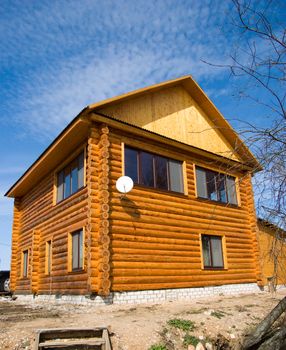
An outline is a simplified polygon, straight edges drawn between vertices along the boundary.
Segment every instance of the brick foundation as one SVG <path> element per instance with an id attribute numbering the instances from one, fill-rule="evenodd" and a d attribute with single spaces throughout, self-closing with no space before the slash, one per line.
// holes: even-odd
<path id="1" fill-rule="evenodd" d="M 99 305 L 124 304 L 158 303 L 159 302 L 181 300 L 191 300 L 210 296 L 223 295 L 233 295 L 255 293 L 261 292 L 261 290 L 256 283 L 250 283 L 246 284 L 234 284 L 209 287 L 189 288 L 173 289 L 153 290 L 118 292 L 113 292 L 107 297 L 93 296 L 59 295 L 40 295 L 36 296 L 30 295 L 17 295 L 19 301 L 29 301 L 33 300 L 38 301 L 45 301 L 62 302 L 78 304 L 85 303 Z"/>

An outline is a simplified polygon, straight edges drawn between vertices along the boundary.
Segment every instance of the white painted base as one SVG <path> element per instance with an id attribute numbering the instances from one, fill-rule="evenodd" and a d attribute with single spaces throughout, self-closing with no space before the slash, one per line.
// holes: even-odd
<path id="1" fill-rule="evenodd" d="M 183 300 L 191 300 L 210 296 L 223 295 L 233 295 L 255 293 L 261 292 L 261 290 L 256 283 L 249 283 L 245 284 L 233 284 L 209 287 L 189 288 L 173 289 L 151 290 L 137 291 L 117 292 L 113 292 L 107 297 L 96 296 L 93 298 L 89 296 L 73 295 L 42 295 L 34 296 L 30 294 L 29 295 L 15 294 L 17 296 L 17 300 L 22 301 L 44 301 L 63 302 L 76 304 L 87 303 L 99 305 L 122 304 L 130 304 L 153 303 L 168 301 Z"/>

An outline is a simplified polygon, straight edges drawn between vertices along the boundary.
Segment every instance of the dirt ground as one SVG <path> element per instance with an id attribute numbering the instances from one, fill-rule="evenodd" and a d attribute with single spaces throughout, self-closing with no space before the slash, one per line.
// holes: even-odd
<path id="1" fill-rule="evenodd" d="M 220 333 L 228 339 L 236 340 L 243 333 L 248 331 L 264 317 L 286 294 L 286 289 L 282 289 L 274 294 L 270 294 L 266 292 L 236 296 L 221 296 L 190 301 L 176 301 L 157 304 L 93 306 L 89 305 L 76 305 L 64 303 L 39 302 L 25 303 L 7 298 L 0 298 L 0 349 L 33 349 L 35 334 L 36 329 L 64 327 L 85 327 L 108 326 L 110 331 L 113 350 L 148 350 L 153 344 L 162 344 L 171 337 L 175 349 L 187 349 L 187 345 L 183 343 L 183 331 L 176 328 L 176 321 L 170 326 L 170 320 L 182 320 L 192 321 L 194 326 L 191 335 L 200 339 L 212 339 Z"/>

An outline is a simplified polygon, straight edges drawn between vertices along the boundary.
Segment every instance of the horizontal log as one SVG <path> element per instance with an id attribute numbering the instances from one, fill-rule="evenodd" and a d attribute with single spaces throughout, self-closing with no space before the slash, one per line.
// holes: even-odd
<path id="1" fill-rule="evenodd" d="M 170 251 L 149 250 L 120 248 L 115 250 L 112 246 L 112 261 L 170 261 L 182 261 L 187 260 L 191 261 L 195 258 L 200 258 L 200 251 L 198 248 L 194 251 L 182 251 L 178 252 L 174 251 L 172 254 Z"/>
<path id="2" fill-rule="evenodd" d="M 239 280 L 233 279 L 235 280 L 224 278 L 224 280 L 218 281 L 194 281 L 183 282 L 151 283 L 135 283 L 131 284 L 121 283 L 117 283 L 113 280 L 112 287 L 112 291 L 133 291 L 161 289 L 184 288 L 189 288 L 213 286 L 217 286 L 229 284 L 242 283 L 255 283 L 257 279 L 251 278 L 246 278 L 242 280 L 240 278 Z"/>
<path id="3" fill-rule="evenodd" d="M 192 239 L 196 240 L 200 233 L 214 233 L 214 230 L 210 227 L 204 230 L 199 230 L 195 227 L 183 227 L 185 228 L 163 225 L 157 224 L 126 221 L 116 221 L 112 223 L 112 232 L 114 235 L 117 234 L 132 235 L 137 236 L 144 235 L 152 237 L 162 237 L 180 239 Z M 236 231 L 232 233 L 227 230 L 220 229 L 216 229 L 216 232 L 227 235 L 229 237 L 233 240 L 237 239 L 237 237 L 241 237 L 241 239 L 249 241 L 251 238 L 248 232 L 244 232 Z"/>
<path id="4" fill-rule="evenodd" d="M 155 217 L 161 220 L 166 219 L 178 220 L 178 222 L 183 223 L 192 220 L 192 222 L 205 223 L 217 223 L 232 228 L 243 228 L 248 226 L 248 221 L 240 219 L 228 218 L 225 212 L 224 216 L 220 216 L 213 212 L 209 215 L 203 214 L 198 211 L 191 211 L 175 209 L 168 210 L 164 205 L 153 207 L 141 203 L 140 206 L 135 205 L 129 206 L 116 205 L 112 202 L 112 214 L 119 218 L 123 215 L 128 215 L 125 213 L 130 213 L 129 216 L 134 212 L 138 212 L 142 216 L 148 216 Z"/>
<path id="5" fill-rule="evenodd" d="M 164 262 L 194 262 L 198 260 L 196 259 L 201 259 L 201 255 L 199 250 L 196 252 L 186 253 L 179 252 L 181 253 L 175 253 L 171 255 L 169 251 L 164 251 L 156 252 L 156 256 L 153 251 L 146 252 L 141 250 L 136 251 L 132 250 L 120 249 L 117 251 L 113 249 L 112 258 L 112 263 L 119 262 Z M 238 254 L 239 259 L 233 259 L 233 256 L 227 254 L 227 260 L 229 264 L 233 261 L 237 261 L 237 263 L 242 260 L 253 266 L 253 254 L 245 257 Z"/>
<path id="6" fill-rule="evenodd" d="M 77 282 L 81 283 L 85 283 L 87 280 L 87 275 L 86 273 L 68 274 L 67 275 L 66 272 L 61 275 L 59 273 L 55 274 L 52 274 L 50 277 L 52 283 L 64 282 L 68 282 L 66 283 L 72 282 L 77 283 Z"/>
<path id="7" fill-rule="evenodd" d="M 195 244 L 188 244 L 190 245 L 173 243 L 143 242 L 144 241 L 139 242 L 114 240 L 113 242 L 112 240 L 112 247 L 115 251 L 118 248 L 131 249 L 135 249 L 145 251 L 153 251 L 154 255 L 158 251 L 169 251 L 174 252 L 172 251 L 181 252 L 185 252 L 189 253 L 190 251 L 199 250 L 199 243 L 198 241 L 195 247 Z"/>
<path id="8" fill-rule="evenodd" d="M 176 208 L 192 212 L 199 209 L 199 212 L 208 214 L 213 215 L 213 214 L 225 216 L 230 217 L 237 217 L 243 219 L 248 220 L 248 209 L 246 210 L 241 207 L 234 207 L 227 205 L 220 204 L 217 202 L 200 201 L 195 198 L 192 199 L 188 196 L 183 196 L 181 195 L 177 196 L 172 193 L 166 192 L 152 192 L 149 187 L 143 188 L 135 188 L 128 194 L 128 198 L 132 201 L 136 203 L 138 202 L 138 206 L 146 208 L 146 204 L 151 210 L 156 210 L 156 206 L 162 206 L 162 199 L 168 198 L 168 201 L 164 201 L 164 206 L 173 210 Z M 122 205 L 120 201 L 116 201 L 114 196 L 114 205 Z"/>
<path id="9" fill-rule="evenodd" d="M 157 225 L 173 227 L 174 231 L 184 228 L 185 229 L 191 228 L 192 226 L 197 229 L 197 232 L 206 233 L 203 231 L 214 231 L 212 232 L 221 231 L 231 231 L 236 232 L 236 234 L 244 233 L 248 232 L 250 234 L 251 231 L 246 231 L 245 225 L 242 224 L 240 225 L 230 223 L 224 224 L 224 222 L 216 222 L 215 220 L 211 221 L 205 220 L 202 222 L 198 219 L 191 217 L 189 219 L 185 218 L 176 218 L 160 215 L 156 216 L 151 212 L 147 215 L 140 211 L 140 223 L 153 225 L 155 230 Z M 124 225 L 128 222 L 130 222 L 130 216 L 126 213 L 121 213 L 113 211 L 110 214 L 110 218 L 114 223 Z M 133 219 L 134 224 L 138 224 L 139 220 L 138 219 L 139 214 L 135 213 L 136 221 Z"/>
<path id="10" fill-rule="evenodd" d="M 194 229 L 194 232 L 183 233 L 172 230 L 170 233 L 163 228 L 162 230 L 155 230 L 140 228 L 135 228 L 112 226 L 112 240 L 129 241 L 139 242 L 168 243 L 188 244 L 187 245 L 193 244 L 197 244 L 199 239 L 199 235 Z M 250 237 L 236 237 L 236 233 L 232 234 L 226 233 L 226 241 L 227 247 L 244 247 L 248 245 L 252 248 L 252 241 Z"/>
<path id="11" fill-rule="evenodd" d="M 182 270 L 187 269 L 191 269 L 195 267 L 197 267 L 200 271 L 201 269 L 201 259 L 199 258 L 191 258 L 193 259 L 188 259 L 188 261 L 170 262 L 169 260 L 160 262 L 156 261 L 155 262 L 149 261 L 135 262 L 137 261 L 112 261 L 112 270 L 114 271 L 118 271 L 124 269 L 135 269 L 135 270 L 143 268 L 144 269 L 167 269 L 165 270 L 172 269 L 180 269 Z"/>
<path id="12" fill-rule="evenodd" d="M 166 283 L 180 283 L 191 282 L 193 281 L 202 283 L 207 282 L 211 280 L 215 285 L 216 280 L 220 283 L 224 284 L 222 280 L 222 275 L 214 272 L 211 276 L 207 275 L 187 276 L 189 275 L 179 276 L 148 276 L 113 276 L 113 284 L 128 284 L 161 283 L 159 282 Z M 241 284 L 245 280 L 250 280 L 248 279 L 256 280 L 255 273 L 233 273 L 225 275 L 225 278 L 229 281 L 240 281 Z"/>
<path id="13" fill-rule="evenodd" d="M 225 270 L 201 270 L 199 265 L 193 265 L 191 269 L 186 268 L 184 269 L 171 269 L 173 268 L 166 269 L 162 266 L 161 268 L 153 268 L 147 269 L 142 268 L 138 269 L 134 268 L 124 269 L 112 269 L 112 275 L 114 278 L 114 280 L 124 278 L 136 278 L 136 280 L 142 279 L 142 281 L 150 277 L 153 281 L 158 277 L 162 280 L 166 277 L 167 281 L 171 278 L 173 279 L 186 277 L 186 280 L 202 280 L 202 281 L 210 279 L 214 280 L 222 278 L 227 274 L 227 278 L 231 278 L 238 275 L 242 276 L 245 274 L 247 277 L 248 275 L 255 276 L 253 268 L 245 269 L 232 269 L 231 271 Z"/>
<path id="14" fill-rule="evenodd" d="M 80 294 L 79 290 L 84 290 L 86 294 L 87 292 L 87 282 L 85 281 L 77 282 L 79 281 L 71 282 L 64 281 L 60 282 L 53 282 L 52 284 L 52 288 L 53 292 L 60 291 L 64 292 L 63 291 L 67 292 L 67 294 L 73 294 L 72 291 L 74 291 L 74 294 Z M 50 284 L 49 283 L 44 285 L 42 284 L 39 285 L 39 290 L 46 289 L 48 290 L 50 286 Z"/>
<path id="15" fill-rule="evenodd" d="M 76 210 L 80 210 L 82 208 L 86 208 L 85 211 L 87 208 L 87 204 L 86 195 L 83 196 L 85 200 L 80 200 L 79 202 L 75 198 L 75 202 L 69 202 L 65 207 L 60 209 L 58 208 L 53 208 L 53 210 L 45 210 L 41 213 L 36 215 L 37 214 L 33 214 L 33 216 L 28 218 L 22 222 L 22 230 L 27 230 L 39 225 L 40 226 L 44 221 L 47 226 L 50 222 L 51 226 L 53 224 L 55 220 L 58 220 L 72 213 Z"/>

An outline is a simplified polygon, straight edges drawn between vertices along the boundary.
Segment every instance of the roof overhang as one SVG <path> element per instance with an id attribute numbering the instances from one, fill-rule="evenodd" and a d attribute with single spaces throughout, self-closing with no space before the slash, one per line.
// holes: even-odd
<path id="1" fill-rule="evenodd" d="M 158 143 L 167 145 L 168 147 L 172 147 L 178 150 L 179 149 L 193 155 L 195 155 L 211 161 L 215 161 L 218 166 L 222 164 L 228 165 L 228 169 L 243 171 L 252 171 L 252 167 L 248 165 L 226 157 L 221 156 L 216 154 L 202 149 L 173 139 L 148 130 L 142 128 L 103 114 L 99 112 L 91 112 L 90 120 L 94 122 L 106 124 L 115 129 L 120 130 L 131 135 L 134 135 L 158 142 Z"/>
<path id="2" fill-rule="evenodd" d="M 85 109 L 67 126 L 51 144 L 39 157 L 7 192 L 4 196 L 11 197 L 21 197 L 62 161 L 70 155 L 71 150 L 75 149 L 77 146 L 87 138 L 89 126 L 87 121 L 84 117 L 86 109 Z"/>

